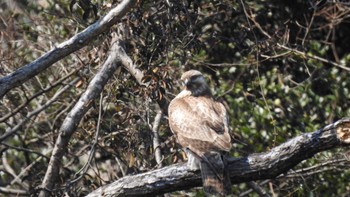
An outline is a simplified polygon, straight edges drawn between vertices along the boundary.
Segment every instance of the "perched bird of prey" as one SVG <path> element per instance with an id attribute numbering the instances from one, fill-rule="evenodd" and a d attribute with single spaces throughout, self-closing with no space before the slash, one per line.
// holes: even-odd
<path id="1" fill-rule="evenodd" d="M 184 89 L 171 101 L 168 109 L 169 123 L 171 129 L 178 141 L 188 154 L 188 164 L 191 170 L 196 170 L 200 166 L 203 184 L 203 188 L 206 194 L 211 194 L 223 196 L 229 194 L 231 190 L 231 186 L 229 174 L 226 168 L 226 159 L 223 153 L 230 151 L 232 146 L 231 142 L 231 138 L 229 134 L 228 117 L 225 107 L 220 103 L 213 99 L 210 89 L 201 72 L 194 70 L 189 70 L 182 75 L 181 79 L 185 85 Z"/>

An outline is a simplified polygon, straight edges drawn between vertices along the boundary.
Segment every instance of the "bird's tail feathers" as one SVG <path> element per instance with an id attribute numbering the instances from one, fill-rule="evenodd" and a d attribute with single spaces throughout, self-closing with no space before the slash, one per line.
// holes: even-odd
<path id="1" fill-rule="evenodd" d="M 224 157 L 219 153 L 209 153 L 202 156 L 201 167 L 201 172 L 203 184 L 203 188 L 206 194 L 211 194 L 216 195 L 225 196 L 231 193 L 231 185 L 229 173 L 226 167 L 226 162 L 225 157 Z"/>

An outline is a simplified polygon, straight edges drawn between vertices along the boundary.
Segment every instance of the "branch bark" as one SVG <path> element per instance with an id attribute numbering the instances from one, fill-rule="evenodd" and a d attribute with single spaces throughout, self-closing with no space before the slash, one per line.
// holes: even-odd
<path id="1" fill-rule="evenodd" d="M 104 17 L 88 27 L 68 40 L 58 45 L 53 49 L 46 53 L 42 56 L 34 61 L 20 68 L 14 72 L 4 77 L 0 78 L 0 99 L 11 89 L 20 85 L 24 82 L 38 74 L 50 66 L 54 63 L 65 57 L 73 52 L 78 50 L 85 46 L 89 43 L 99 35 L 109 30 L 111 26 L 117 23 L 135 4 L 137 0 L 123 0 L 118 6 L 113 9 L 106 15 Z"/>
<path id="2" fill-rule="evenodd" d="M 67 116 L 61 126 L 59 134 L 52 154 L 50 160 L 43 182 L 42 181 L 40 196 L 50 196 L 50 192 L 53 188 L 57 177 L 59 172 L 60 164 L 62 158 L 65 153 L 71 136 L 75 131 L 78 126 L 81 119 L 91 106 L 93 102 L 99 95 L 102 92 L 103 88 L 107 82 L 112 76 L 115 71 L 121 64 L 121 60 L 120 55 L 123 55 L 122 45 L 120 41 L 114 33 L 114 36 L 112 40 L 111 49 L 107 59 L 101 69 L 94 77 L 90 83 L 87 89 L 81 97 Z"/>
<path id="3" fill-rule="evenodd" d="M 158 168 L 162 167 L 162 160 L 163 160 L 160 147 L 159 132 L 159 128 L 160 124 L 163 114 L 161 110 L 157 110 L 157 115 L 155 116 L 152 128 L 153 140 L 153 145 L 154 153 Z"/>
<path id="4" fill-rule="evenodd" d="M 229 163 L 229 167 L 232 183 L 239 183 L 265 179 L 272 179 L 279 175 L 288 171 L 302 161 L 312 157 L 317 153 L 327 150 L 342 146 L 350 146 L 350 119 L 343 119 L 311 133 L 306 133 L 296 137 L 274 148 L 268 152 L 256 154 L 252 154 L 246 157 L 240 158 L 230 158 Z M 132 176 L 126 176 L 110 184 L 103 186 L 92 192 L 88 195 L 89 197 L 102 196 L 154 196 L 158 194 L 192 188 L 193 187 L 201 186 L 200 171 L 189 171 L 186 164 L 175 164 L 164 168 Z"/>

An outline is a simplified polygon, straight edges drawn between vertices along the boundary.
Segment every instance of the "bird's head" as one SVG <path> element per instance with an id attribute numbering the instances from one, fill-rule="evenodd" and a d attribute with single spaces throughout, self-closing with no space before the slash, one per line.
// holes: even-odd
<path id="1" fill-rule="evenodd" d="M 182 82 L 184 82 L 185 89 L 190 91 L 191 92 L 193 96 L 211 96 L 211 92 L 209 87 L 203 75 L 200 71 L 196 70 L 190 70 L 182 74 L 181 79 Z"/>

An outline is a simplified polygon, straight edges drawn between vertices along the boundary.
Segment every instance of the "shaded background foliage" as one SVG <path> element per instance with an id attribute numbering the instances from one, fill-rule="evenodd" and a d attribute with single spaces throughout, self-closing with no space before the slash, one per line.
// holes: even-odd
<path id="1" fill-rule="evenodd" d="M 349 56 L 350 30 L 349 22 L 350 3 L 339 1 L 244 1 L 244 7 L 241 1 L 189 1 L 139 1 L 137 6 L 120 23 L 125 27 L 126 47 L 131 58 L 145 74 L 144 80 L 149 86 L 140 86 L 126 70 L 120 68 L 105 89 L 101 97 L 102 108 L 101 119 L 98 118 L 100 104 L 97 100 L 81 122 L 68 147 L 68 152 L 63 159 L 56 195 L 61 195 L 65 192 L 73 196 L 85 195 L 96 188 L 126 175 L 152 170 L 158 167 L 154 154 L 152 128 L 158 107 L 154 100 L 165 98 L 169 101 L 180 91 L 179 77 L 184 70 L 197 69 L 206 74 L 216 98 L 225 104 L 230 115 L 230 123 L 235 142 L 231 155 L 237 157 L 267 150 L 304 132 L 310 132 L 343 117 L 349 117 Z M 19 87 L 12 90 L 0 101 L 0 134 L 18 127 L 16 134 L 1 142 L 0 191 L 27 195 L 36 194 L 46 170 L 51 151 L 63 120 L 106 58 L 110 40 L 108 32 L 77 52 L 65 58 Z M 3 76 L 32 61 L 59 43 L 74 35 L 108 12 L 119 1 L 75 1 L 61 0 L 9 1 L 0 2 L 1 15 L 0 28 L 1 41 L 0 60 L 0 75 Z M 274 195 L 301 196 L 307 195 L 344 196 L 349 195 L 349 153 L 347 149 L 323 152 L 300 164 L 289 172 L 272 180 L 260 181 L 262 188 Z M 163 165 L 169 165 L 187 159 L 173 138 L 164 116 L 159 127 Z M 255 195 L 245 183 L 233 187 L 236 195 Z M 94 147 L 95 136 L 98 121 L 101 121 L 100 134 Z M 87 158 L 95 147 L 97 152 L 91 161 Z M 75 84 L 60 94 L 60 90 L 71 82 Z M 57 94 L 57 98 L 49 106 L 44 106 Z M 197 192 L 201 191 L 194 189 L 187 192 Z M 89 162 L 88 170 L 83 166 Z"/>

